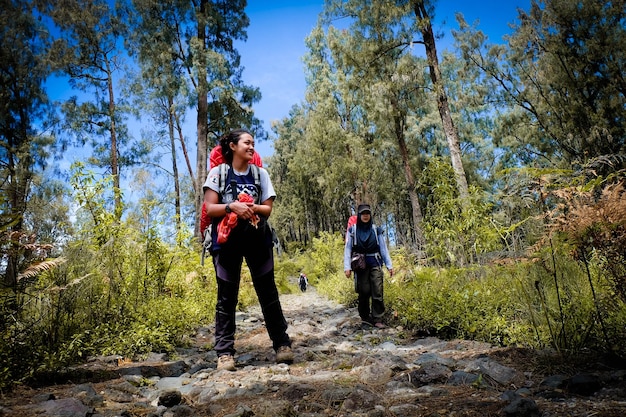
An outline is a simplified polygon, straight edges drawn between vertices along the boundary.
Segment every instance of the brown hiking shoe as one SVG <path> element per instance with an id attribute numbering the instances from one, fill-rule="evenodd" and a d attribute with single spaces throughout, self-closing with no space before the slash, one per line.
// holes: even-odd
<path id="1" fill-rule="evenodd" d="M 218 357 L 217 365 L 217 369 L 220 370 L 224 370 L 233 371 L 236 369 L 235 365 L 235 361 L 233 356 L 229 354 L 225 354 Z"/>
<path id="2" fill-rule="evenodd" d="M 292 350 L 290 346 L 280 346 L 276 352 L 276 362 L 279 363 L 285 363 L 289 364 L 293 362 L 294 358 L 294 355 Z"/>

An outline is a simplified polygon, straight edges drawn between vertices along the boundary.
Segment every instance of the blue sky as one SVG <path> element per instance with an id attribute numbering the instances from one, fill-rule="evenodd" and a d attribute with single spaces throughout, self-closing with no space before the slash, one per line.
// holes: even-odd
<path id="1" fill-rule="evenodd" d="M 305 89 L 304 68 L 302 59 L 306 52 L 304 41 L 317 22 L 318 16 L 323 8 L 323 0 L 248 0 L 246 11 L 250 19 L 247 42 L 241 43 L 237 46 L 242 58 L 242 64 L 245 68 L 243 76 L 246 83 L 261 88 L 262 100 L 253 107 L 257 117 L 263 121 L 266 130 L 270 132 L 271 122 L 287 117 L 292 106 L 303 102 Z M 462 0 L 438 0 L 435 7 L 435 30 L 444 32 L 444 38 L 438 46 L 439 54 L 452 40 L 450 29 L 457 29 L 455 13 L 460 12 L 470 24 L 478 20 L 478 28 L 487 34 L 491 43 L 501 42 L 503 35 L 510 33 L 508 24 L 516 20 L 518 8 L 529 10 L 530 0 L 486 0 L 482 1 Z M 273 150 L 270 142 L 257 143 L 257 150 L 263 158 L 271 155 Z"/>

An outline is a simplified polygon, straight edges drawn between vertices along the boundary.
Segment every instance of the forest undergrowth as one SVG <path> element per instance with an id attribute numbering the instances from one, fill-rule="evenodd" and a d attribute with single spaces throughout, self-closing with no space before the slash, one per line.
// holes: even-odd
<path id="1" fill-rule="evenodd" d="M 488 261 L 462 266 L 448 264 L 430 265 L 403 248 L 392 249 L 395 275 L 385 274 L 386 321 L 415 334 L 483 341 L 499 346 L 516 346 L 540 349 L 550 348 L 567 356 L 587 352 L 608 353 L 624 357 L 626 342 L 626 266 L 626 211 L 623 185 L 604 188 L 601 196 L 578 190 L 559 189 L 559 202 L 546 216 L 550 224 L 546 232 L 524 256 L 508 257 L 501 253 Z M 215 279 L 211 264 L 200 265 L 197 248 L 180 245 L 169 248 L 153 235 L 141 235 L 129 226 L 112 223 L 95 231 L 96 239 L 106 233 L 110 236 L 105 245 L 83 238 L 65 250 L 65 262 L 24 277 L 19 291 L 1 293 L 0 304 L 3 320 L 0 350 L 0 390 L 9 390 L 17 384 L 28 384 L 63 367 L 96 355 L 119 355 L 136 358 L 151 352 L 166 352 L 185 345 L 195 328 L 213 321 L 215 297 Z M 319 292 L 345 305 L 356 305 L 352 279 L 346 279 L 343 269 L 343 234 L 321 233 L 306 250 L 295 254 L 279 253 L 276 257 L 276 279 L 281 293 L 296 291 L 289 282 L 303 270 Z M 249 275 L 244 267 L 239 308 L 243 309 L 257 302 Z"/>

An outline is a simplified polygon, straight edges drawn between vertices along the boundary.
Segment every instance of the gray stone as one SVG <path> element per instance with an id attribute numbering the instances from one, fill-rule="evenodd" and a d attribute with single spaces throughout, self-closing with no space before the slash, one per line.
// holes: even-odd
<path id="1" fill-rule="evenodd" d="M 421 409 L 419 406 L 412 404 L 402 404 L 400 405 L 396 405 L 389 407 L 389 411 L 393 416 L 398 417 L 412 417 L 419 416 Z"/>
<path id="2" fill-rule="evenodd" d="M 35 409 L 37 414 L 48 417 L 90 417 L 93 413 L 93 408 L 85 405 L 77 399 L 73 398 L 64 398 L 56 400 L 50 400 L 39 404 Z"/>
<path id="3" fill-rule="evenodd" d="M 572 377 L 566 381 L 566 387 L 569 392 L 574 394 L 588 396 L 593 394 L 598 391 L 602 388 L 602 384 L 598 377 L 594 375 L 590 374 L 577 374 Z"/>
<path id="4" fill-rule="evenodd" d="M 182 397 L 181 393 L 176 390 L 171 390 L 163 392 L 160 396 L 158 400 L 158 404 L 167 407 L 172 407 L 181 403 Z"/>
<path id="5" fill-rule="evenodd" d="M 463 371 L 454 371 L 451 375 L 448 380 L 448 384 L 453 385 L 471 385 L 477 382 L 481 378 L 477 375 Z"/>
<path id="6" fill-rule="evenodd" d="M 444 357 L 437 353 L 433 352 L 428 352 L 418 356 L 413 363 L 420 365 L 423 365 L 429 363 L 435 363 L 443 365 L 449 367 L 454 365 L 454 360 Z"/>
<path id="7" fill-rule="evenodd" d="M 490 377 L 493 380 L 502 385 L 507 386 L 512 383 L 516 379 L 521 379 L 521 374 L 514 369 L 504 366 L 489 358 L 480 358 L 471 362 L 466 366 L 465 371 L 470 372 L 479 372 Z"/>
<path id="8" fill-rule="evenodd" d="M 532 399 L 524 398 L 518 398 L 513 401 L 503 409 L 505 416 L 510 417 L 540 417 L 541 414 L 537 405 Z"/>

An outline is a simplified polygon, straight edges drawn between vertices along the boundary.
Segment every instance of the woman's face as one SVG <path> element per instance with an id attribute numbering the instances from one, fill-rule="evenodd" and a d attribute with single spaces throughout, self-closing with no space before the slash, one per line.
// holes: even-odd
<path id="1" fill-rule="evenodd" d="M 244 133 L 239 138 L 238 143 L 230 143 L 230 146 L 233 152 L 233 159 L 238 158 L 248 162 L 253 159 L 254 153 L 254 139 L 250 134 Z"/>
<path id="2" fill-rule="evenodd" d="M 363 223 L 368 223 L 371 219 L 371 213 L 367 211 L 366 211 L 362 213 L 361 212 L 360 218 Z"/>

